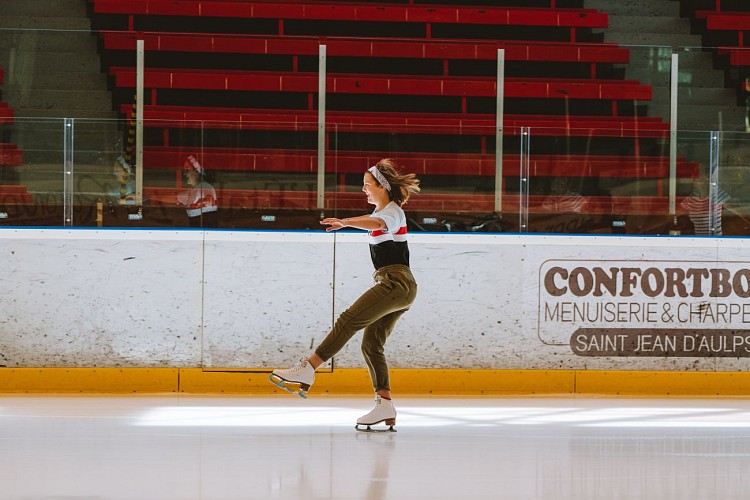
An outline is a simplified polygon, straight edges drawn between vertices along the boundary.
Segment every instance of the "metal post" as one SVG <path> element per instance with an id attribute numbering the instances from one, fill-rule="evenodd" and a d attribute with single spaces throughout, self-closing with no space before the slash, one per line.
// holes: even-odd
<path id="1" fill-rule="evenodd" d="M 676 214 L 677 167 L 677 111 L 679 74 L 678 55 L 676 52 L 671 55 L 671 71 L 670 94 L 670 133 L 669 156 L 669 214 L 673 216 Z"/>
<path id="2" fill-rule="evenodd" d="M 322 210 L 325 205 L 325 178 L 326 130 L 325 123 L 326 101 L 326 45 L 319 45 L 319 69 L 318 102 L 318 141 L 317 145 L 318 149 L 317 154 L 317 208 Z"/>
<path id="3" fill-rule="evenodd" d="M 64 226 L 73 226 L 73 204 L 74 196 L 73 197 L 74 186 L 74 119 L 70 118 L 65 118 L 63 122 L 63 158 L 64 162 L 63 193 L 63 206 Z"/>
<path id="4" fill-rule="evenodd" d="M 710 152 L 708 178 L 708 223 L 709 235 L 715 235 L 716 229 L 720 222 L 719 218 L 720 210 L 717 202 L 718 200 L 720 145 L 720 133 L 713 130 L 710 134 Z"/>
<path id="5" fill-rule="evenodd" d="M 530 163 L 530 127 L 521 127 L 521 141 L 519 183 L 519 232 L 528 232 L 529 216 L 528 209 L 529 205 Z"/>
<path id="6" fill-rule="evenodd" d="M 503 169 L 503 132 L 504 110 L 504 64 L 505 58 L 504 49 L 498 49 L 497 54 L 497 75 L 496 108 L 496 142 L 495 165 L 495 183 L 494 190 L 495 194 L 494 205 L 494 209 L 495 213 L 501 213 L 502 209 Z"/>
<path id="7" fill-rule="evenodd" d="M 144 40 L 137 40 L 136 81 L 136 122 L 135 145 L 135 205 L 142 208 L 143 200 L 143 115 L 144 93 Z"/>

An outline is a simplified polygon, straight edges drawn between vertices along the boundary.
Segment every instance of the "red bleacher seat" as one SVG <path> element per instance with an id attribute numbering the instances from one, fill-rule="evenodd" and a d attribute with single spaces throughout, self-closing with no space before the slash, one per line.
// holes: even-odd
<path id="1" fill-rule="evenodd" d="M 702 11 L 696 11 L 694 16 L 698 19 L 705 20 L 705 27 L 707 31 L 737 31 L 737 46 L 741 47 L 745 46 L 745 32 L 750 31 L 750 12 L 724 12 Z"/>
<path id="2" fill-rule="evenodd" d="M 7 103 L 3 102 L 0 102 L 0 124 L 9 124 L 13 123 L 14 118 L 14 114 L 13 110 L 9 107 Z"/>
<path id="3" fill-rule="evenodd" d="M 144 72 L 144 86 L 153 89 L 195 89 L 294 92 L 318 92 L 318 74 L 283 72 L 272 74 L 266 72 L 148 68 Z M 492 97 L 496 95 L 496 80 L 491 78 L 415 76 L 351 75 L 337 74 L 328 76 L 327 87 L 329 93 L 413 95 L 454 96 L 475 96 Z M 540 78 L 505 78 L 504 94 L 508 98 L 554 98 L 618 100 L 650 100 L 652 96 L 652 87 L 633 80 L 585 80 Z M 114 67 L 109 69 L 118 87 L 135 88 L 135 68 Z"/>
<path id="4" fill-rule="evenodd" d="M 195 128 L 216 129 L 317 131 L 317 111 L 273 110 L 176 106 L 146 105 L 144 109 L 144 126 L 155 128 Z M 495 135 L 495 117 L 490 115 L 476 115 L 437 113 L 392 113 L 327 111 L 326 116 L 328 130 L 338 132 L 422 133 L 458 135 Z M 563 135 L 609 137 L 667 137 L 670 125 L 657 117 L 560 116 L 504 115 L 504 135 L 518 135 L 521 127 L 531 127 L 534 135 L 558 136 Z M 130 115 L 133 106 L 123 104 L 119 111 L 126 117 Z"/>
<path id="5" fill-rule="evenodd" d="M 126 2 L 118 0 L 94 0 L 94 12 L 100 14 L 213 17 L 267 19 L 279 20 L 279 34 L 283 34 L 283 20 L 305 20 L 355 22 L 381 22 L 422 24 L 426 26 L 427 38 L 430 38 L 430 26 L 434 24 L 547 26 L 551 27 L 570 27 L 571 41 L 575 41 L 575 28 L 606 28 L 608 22 L 607 15 L 592 9 L 514 8 L 485 6 L 385 5 L 340 2 L 335 4 L 298 1 L 256 2 L 204 0 L 200 1 L 148 0 L 133 0 Z"/>
<path id="6" fill-rule="evenodd" d="M 718 54 L 728 57 L 728 63 L 732 66 L 750 66 L 750 48 L 721 47 L 717 49 Z"/>
<path id="7" fill-rule="evenodd" d="M 23 151 L 19 149 L 14 143 L 0 143 L 0 166 L 21 166 L 23 163 Z"/>
<path id="8" fill-rule="evenodd" d="M 255 190 L 217 189 L 217 197 L 220 208 L 285 209 L 307 209 L 317 206 L 317 193 L 313 191 Z M 668 198 L 654 196 L 586 196 L 586 214 L 648 215 L 669 214 Z M 409 199 L 408 208 L 410 212 L 426 211 L 490 213 L 494 211 L 494 195 L 476 194 L 469 196 L 462 194 L 428 194 L 424 193 Z M 358 210 L 366 208 L 366 202 L 360 192 L 327 192 L 325 199 L 325 209 Z M 143 191 L 149 205 L 175 205 L 180 188 L 146 187 Z M 554 197 L 542 195 L 532 195 L 528 197 L 530 214 L 545 214 L 542 204 Z M 503 200 L 503 212 L 512 213 L 518 210 L 519 200 L 518 195 L 504 195 Z M 678 208 L 678 215 L 682 214 L 682 209 Z M 681 198 L 677 198 L 679 207 Z"/>
<path id="9" fill-rule="evenodd" d="M 681 14 L 684 15 L 691 15 L 700 10 L 706 11 L 723 12 L 733 12 L 750 11 L 750 4 L 745 0 L 680 0 Z"/>
<path id="10" fill-rule="evenodd" d="M 201 52 L 225 54 L 231 53 L 306 56 L 317 56 L 320 44 L 325 43 L 327 57 L 373 57 L 452 60 L 497 60 L 497 49 L 505 49 L 505 59 L 509 61 L 545 61 L 599 63 L 629 63 L 629 49 L 613 44 L 598 43 L 594 44 L 579 44 L 563 42 L 499 41 L 492 43 L 475 41 L 407 39 L 398 40 L 338 37 L 304 37 L 257 35 L 214 35 L 206 36 L 191 34 L 163 33 L 142 33 L 105 31 L 100 33 L 106 50 L 135 50 L 137 39 L 143 39 L 145 51 L 192 52 Z"/>
<path id="11" fill-rule="evenodd" d="M 6 205 L 23 204 L 29 204 L 33 203 L 33 196 L 28 191 L 26 186 L 14 185 L 0 185 L 0 204 Z"/>
<path id="12" fill-rule="evenodd" d="M 495 155 L 466 153 L 460 154 L 401 152 L 397 153 L 346 151 L 331 151 L 325 156 L 328 173 L 361 173 L 384 157 L 393 156 L 408 166 L 409 171 L 422 175 L 495 176 Z M 663 178 L 669 175 L 669 158 L 657 157 L 552 155 L 531 155 L 529 164 L 530 176 L 560 176 L 646 178 Z M 200 151 L 201 162 L 207 169 L 220 170 L 313 173 L 317 172 L 317 151 L 300 150 L 213 148 L 205 148 Z M 181 169 L 185 157 L 195 151 L 177 147 L 163 147 L 151 146 L 144 149 L 144 168 Z M 520 175 L 520 155 L 506 154 L 503 159 L 504 175 L 509 176 Z M 698 167 L 698 163 L 681 160 L 677 164 L 679 177 L 694 177 Z"/>

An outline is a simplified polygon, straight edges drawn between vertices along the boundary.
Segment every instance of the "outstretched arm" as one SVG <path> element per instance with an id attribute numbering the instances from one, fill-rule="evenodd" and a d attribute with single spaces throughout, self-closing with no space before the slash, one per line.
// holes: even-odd
<path id="1" fill-rule="evenodd" d="M 326 231 L 328 232 L 338 230 L 347 227 L 351 227 L 368 231 L 381 230 L 387 228 L 384 220 L 378 217 L 372 217 L 368 215 L 364 215 L 362 216 L 342 219 L 334 218 L 327 218 L 320 221 L 321 225 L 327 225 Z"/>

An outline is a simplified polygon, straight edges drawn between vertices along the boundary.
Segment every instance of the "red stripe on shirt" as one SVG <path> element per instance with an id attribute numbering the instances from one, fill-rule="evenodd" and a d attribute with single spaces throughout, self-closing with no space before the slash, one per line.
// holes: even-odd
<path id="1" fill-rule="evenodd" d="M 388 234 L 392 234 L 385 231 L 381 230 L 375 230 L 369 234 L 373 237 L 377 237 L 382 236 Z M 395 233 L 391 233 L 395 235 L 402 235 L 407 234 L 407 226 L 403 226 Z"/>

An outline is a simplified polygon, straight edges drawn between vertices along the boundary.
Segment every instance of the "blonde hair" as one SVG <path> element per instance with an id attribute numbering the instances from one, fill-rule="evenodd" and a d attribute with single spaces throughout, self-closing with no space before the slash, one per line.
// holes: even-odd
<path id="1" fill-rule="evenodd" d="M 390 200 L 402 206 L 407 202 L 411 194 L 417 194 L 421 191 L 419 186 L 420 182 L 416 175 L 412 173 L 403 174 L 394 160 L 387 158 L 381 160 L 375 165 L 391 186 L 389 193 Z"/>

